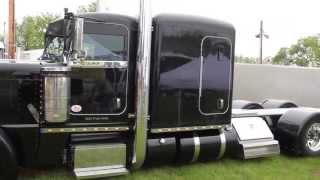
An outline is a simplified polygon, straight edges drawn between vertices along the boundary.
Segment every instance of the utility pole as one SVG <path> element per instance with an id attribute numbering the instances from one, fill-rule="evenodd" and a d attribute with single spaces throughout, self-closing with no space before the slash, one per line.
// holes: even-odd
<path id="1" fill-rule="evenodd" d="M 263 20 L 261 20 L 260 23 L 260 30 L 259 34 L 256 35 L 256 38 L 260 38 L 260 51 L 259 64 L 262 64 L 263 62 L 263 38 L 264 38 L 268 39 L 269 37 L 268 35 L 264 33 L 263 24 Z"/>
<path id="2" fill-rule="evenodd" d="M 2 57 L 0 57 L 4 59 L 7 57 L 5 56 L 7 47 L 6 44 L 6 22 L 4 22 L 3 25 L 3 44 L 4 48 L 2 53 Z"/>
<path id="3" fill-rule="evenodd" d="M 8 27 L 8 55 L 10 59 L 16 58 L 15 57 L 15 0 L 9 0 L 9 10 Z"/>
<path id="4" fill-rule="evenodd" d="M 6 47 L 5 44 L 6 44 L 5 40 L 6 42 L 6 22 L 3 22 L 3 41 L 4 47 Z"/>

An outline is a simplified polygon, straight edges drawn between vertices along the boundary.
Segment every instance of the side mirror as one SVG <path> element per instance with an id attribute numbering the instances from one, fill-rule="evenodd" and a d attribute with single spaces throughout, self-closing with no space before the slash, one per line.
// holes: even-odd
<path id="1" fill-rule="evenodd" d="M 85 52 L 83 46 L 83 35 L 84 23 L 84 19 L 82 18 L 76 18 L 75 23 L 75 29 L 73 46 L 73 50 L 74 58 L 76 59 L 80 59 L 85 57 Z"/>
<path id="2" fill-rule="evenodd" d="M 74 24 L 74 14 L 69 12 L 67 8 L 65 8 L 64 11 L 63 31 L 64 40 L 63 57 L 63 61 L 62 63 L 66 65 L 67 64 L 68 64 L 70 56 L 70 52 L 72 41 L 72 35 L 74 32 L 74 28 L 73 30 Z"/>

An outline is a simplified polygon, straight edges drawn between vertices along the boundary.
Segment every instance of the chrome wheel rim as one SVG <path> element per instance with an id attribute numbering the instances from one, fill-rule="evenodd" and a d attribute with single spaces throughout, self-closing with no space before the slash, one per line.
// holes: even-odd
<path id="1" fill-rule="evenodd" d="M 307 140 L 306 145 L 310 150 L 315 152 L 320 150 L 320 123 L 315 123 L 311 125 L 308 130 L 306 136 Z"/>

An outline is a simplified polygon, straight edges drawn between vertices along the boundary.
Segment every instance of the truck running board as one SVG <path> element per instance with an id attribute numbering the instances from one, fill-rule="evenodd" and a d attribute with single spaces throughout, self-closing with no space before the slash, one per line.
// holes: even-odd
<path id="1" fill-rule="evenodd" d="M 107 177 L 123 175 L 128 174 L 129 172 L 125 167 L 121 166 L 104 166 L 102 167 L 84 168 L 79 168 L 74 170 L 75 176 L 76 174 L 77 179 L 81 179 L 98 178 Z"/>
<path id="2" fill-rule="evenodd" d="M 79 179 L 99 178 L 106 177 L 115 176 L 127 174 L 129 172 L 126 166 L 126 144 L 122 143 L 105 143 L 103 144 L 81 144 L 73 146 L 73 162 L 74 172 L 75 176 Z"/>
<path id="3" fill-rule="evenodd" d="M 274 137 L 270 129 L 266 123 L 262 118 L 258 117 L 248 117 L 244 118 L 232 118 L 232 125 L 237 134 L 238 142 L 241 148 L 238 155 L 243 159 L 249 159 L 253 158 L 266 157 L 280 154 L 280 149 L 278 141 L 273 139 Z"/>

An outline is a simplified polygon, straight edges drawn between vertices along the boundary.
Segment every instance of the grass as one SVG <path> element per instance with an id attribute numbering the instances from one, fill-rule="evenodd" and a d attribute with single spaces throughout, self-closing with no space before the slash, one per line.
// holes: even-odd
<path id="1" fill-rule="evenodd" d="M 141 169 L 137 171 L 132 172 L 128 175 L 108 179 L 123 180 L 191 180 L 210 180 L 214 179 L 219 180 L 221 179 L 226 180 L 279 180 L 320 180 L 320 157 L 290 157 L 281 155 L 276 157 L 250 160 L 243 161 L 241 160 L 225 159 L 217 161 L 205 163 L 200 163 L 178 166 L 161 166 Z M 73 180 L 75 179 L 70 172 L 60 169 L 56 170 L 22 170 L 19 180 Z"/>

